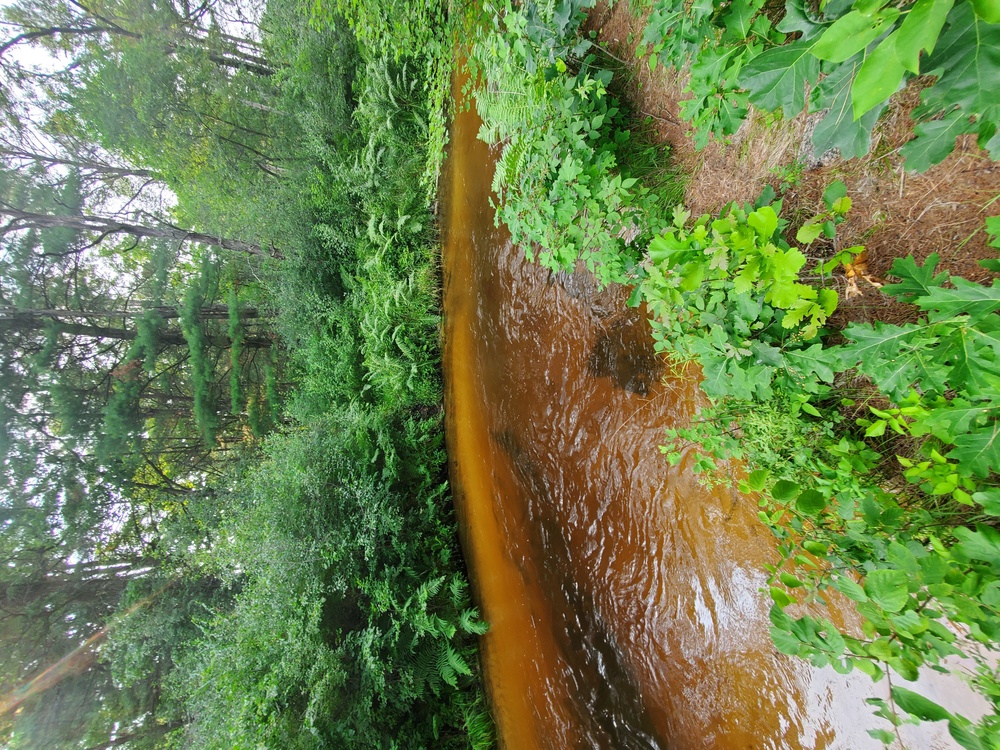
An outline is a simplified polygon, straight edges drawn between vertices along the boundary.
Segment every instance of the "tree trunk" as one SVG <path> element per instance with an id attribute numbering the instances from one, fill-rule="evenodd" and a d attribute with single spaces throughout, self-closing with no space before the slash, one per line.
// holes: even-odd
<path id="1" fill-rule="evenodd" d="M 135 329 L 116 328 L 78 323 L 68 323 L 57 320 L 59 332 L 75 336 L 126 341 L 134 341 L 137 335 Z M 6 316 L 0 312 L 0 334 L 4 331 L 37 331 L 43 329 L 45 317 L 32 317 L 31 311 L 26 311 L 23 315 Z M 157 338 L 158 343 L 176 346 L 188 346 L 187 340 L 179 330 L 159 331 Z M 269 348 L 273 341 L 267 337 L 248 337 L 243 338 L 243 346 L 247 348 Z M 217 336 L 206 334 L 205 341 L 211 346 L 224 349 L 232 345 L 231 339 L 226 336 Z"/>
<path id="2" fill-rule="evenodd" d="M 0 154 L 8 156 L 15 159 L 33 161 L 37 163 L 75 167 L 81 170 L 87 170 L 117 177 L 124 177 L 128 176 L 144 178 L 151 178 L 156 177 L 152 170 L 130 167 L 118 167 L 87 159 L 73 159 L 41 154 L 7 146 L 0 146 Z"/>
<path id="3" fill-rule="evenodd" d="M 178 308 L 164 305 L 145 308 L 126 310 L 85 310 L 63 309 L 19 309 L 7 307 L 0 307 L 0 319 L 35 318 L 61 319 L 66 318 L 101 319 L 134 319 L 142 317 L 150 311 L 155 311 L 165 320 L 181 317 Z M 230 310 L 226 304 L 203 305 L 198 311 L 199 320 L 228 319 Z M 261 317 L 256 308 L 248 307 L 239 309 L 239 318 L 244 321 Z"/>
<path id="4" fill-rule="evenodd" d="M 256 244 L 182 229 L 170 226 L 148 226 L 119 221 L 111 218 L 89 215 L 59 215 L 41 214 L 22 210 L 0 204 L 0 215 L 9 217 L 10 221 L 3 229 L 3 233 L 23 229 L 67 228 L 85 232 L 95 232 L 105 236 L 113 234 L 126 234 L 141 238 L 171 239 L 180 242 L 198 242 L 227 250 L 265 257 L 282 258 L 281 254 L 273 247 L 269 253 Z"/>

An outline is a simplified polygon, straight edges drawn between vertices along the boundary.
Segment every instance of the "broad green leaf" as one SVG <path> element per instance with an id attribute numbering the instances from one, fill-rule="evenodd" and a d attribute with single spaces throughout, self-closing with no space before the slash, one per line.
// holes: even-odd
<path id="1" fill-rule="evenodd" d="M 883 743 L 888 746 L 896 741 L 895 735 L 887 730 L 879 728 L 871 729 L 866 730 L 871 737 Z"/>
<path id="2" fill-rule="evenodd" d="M 787 480 L 779 480 L 774 486 L 771 493 L 773 498 L 780 502 L 784 502 L 790 500 L 798 494 L 800 488 L 798 483 Z"/>
<path id="3" fill-rule="evenodd" d="M 798 495 L 796 502 L 796 509 L 803 514 L 810 516 L 816 516 L 825 509 L 827 502 L 825 497 L 819 492 L 815 490 L 807 490 Z"/>
<path id="4" fill-rule="evenodd" d="M 817 224 L 805 224 L 796 232 L 796 241 L 803 244 L 809 244 L 817 239 L 820 235 L 822 231 L 821 225 Z"/>
<path id="5" fill-rule="evenodd" d="M 892 686 L 891 695 L 897 706 L 912 715 L 926 721 L 937 721 L 951 719 L 951 713 L 941 706 L 922 695 L 899 686 Z"/>
<path id="6" fill-rule="evenodd" d="M 771 239 L 778 226 L 778 217 L 774 210 L 771 206 L 763 206 L 747 216 L 747 224 L 754 229 L 761 238 L 766 241 Z"/>
<path id="7" fill-rule="evenodd" d="M 1000 23 L 1000 0 L 972 0 L 973 7 L 977 16 L 988 23 L 993 24 Z"/>
<path id="8" fill-rule="evenodd" d="M 836 290 L 832 289 L 819 289 L 817 295 L 817 302 L 823 310 L 827 316 L 832 315 L 837 308 L 839 300 L 839 296 Z"/>
<path id="9" fill-rule="evenodd" d="M 955 537 L 959 540 L 959 544 L 955 546 L 955 550 L 972 559 L 982 560 L 994 565 L 1000 565 L 1000 532 L 991 526 L 977 523 L 975 531 L 964 527 L 955 527 L 954 532 Z"/>
<path id="10" fill-rule="evenodd" d="M 878 569 L 868 573 L 865 578 L 864 589 L 869 598 L 887 612 L 899 612 L 909 600 L 908 579 L 903 571 L 887 569 Z"/>
<path id="11" fill-rule="evenodd" d="M 771 472 L 766 469 L 759 469 L 750 473 L 748 477 L 748 485 L 755 491 L 760 492 L 764 489 L 767 478 Z"/>
<path id="12" fill-rule="evenodd" d="M 954 4 L 954 0 L 917 0 L 905 17 L 899 28 L 895 33 L 897 57 L 906 69 L 915 74 L 919 74 L 919 56 L 921 51 L 932 52 L 946 20 L 948 14 Z"/>
<path id="13" fill-rule="evenodd" d="M 790 120 L 805 107 L 805 84 L 813 85 L 819 73 L 819 60 L 811 54 L 812 41 L 798 40 L 787 44 L 770 49 L 757 56 L 744 67 L 739 79 L 739 85 L 748 90 L 750 102 L 759 108 L 769 111 L 782 109 L 784 116 Z"/>
<path id="14" fill-rule="evenodd" d="M 822 543 L 811 540 L 806 540 L 802 542 L 802 548 L 809 553 L 820 557 L 826 555 L 829 549 L 827 545 Z"/>
<path id="15" fill-rule="evenodd" d="M 778 629 L 789 631 L 795 626 L 790 616 L 785 613 L 783 609 L 776 605 L 772 605 L 769 610 L 769 621 Z"/>
<path id="16" fill-rule="evenodd" d="M 815 376 L 825 383 L 832 383 L 834 370 L 837 366 L 838 354 L 836 350 L 824 348 L 822 344 L 814 344 L 807 349 L 785 352 L 785 358 L 790 365 L 806 376 Z"/>
<path id="17" fill-rule="evenodd" d="M 1000 581 L 994 580 L 986 585 L 980 595 L 980 600 L 987 606 L 995 608 L 1000 605 Z"/>
<path id="18" fill-rule="evenodd" d="M 972 405 L 969 401 L 961 399 L 954 399 L 950 405 L 934 408 L 922 421 L 932 435 L 949 444 L 954 442 L 956 436 L 969 431 L 997 408 L 993 404 L 979 405 Z"/>
<path id="19" fill-rule="evenodd" d="M 972 329 L 962 326 L 954 326 L 950 335 L 943 339 L 938 356 L 949 358 L 951 365 L 951 371 L 947 379 L 952 387 L 961 389 L 968 395 L 974 397 L 989 397 L 1000 390 L 1000 365 L 983 356 L 986 350 L 981 349 L 977 340 L 971 333 Z"/>
<path id="20" fill-rule="evenodd" d="M 977 492 L 972 495 L 973 500 L 977 502 L 983 506 L 983 512 L 989 515 L 1000 516 L 1000 489 L 995 488 L 984 491 Z"/>
<path id="21" fill-rule="evenodd" d="M 890 35 L 879 44 L 866 58 L 855 78 L 851 90 L 854 119 L 858 120 L 865 114 L 886 100 L 899 89 L 906 71 L 895 55 L 895 35 Z"/>
<path id="22" fill-rule="evenodd" d="M 964 314 L 969 314 L 969 323 L 973 325 L 990 315 L 1000 310 L 1000 279 L 995 279 L 992 285 L 987 287 L 960 277 L 955 277 L 951 280 L 955 288 L 932 287 L 926 295 L 915 300 L 916 305 L 929 312 L 929 316 L 932 321 L 942 320 Z"/>
<path id="23" fill-rule="evenodd" d="M 722 48 L 715 49 L 707 48 L 701 52 L 691 66 L 691 77 L 702 79 L 716 84 L 725 79 L 725 73 L 733 58 L 739 51 L 738 47 Z"/>
<path id="24" fill-rule="evenodd" d="M 869 598 L 862 586 L 846 576 L 839 576 L 832 581 L 834 587 L 848 598 L 859 603 L 868 601 Z"/>
<path id="25" fill-rule="evenodd" d="M 921 109 L 930 112 L 947 111 L 956 106 L 962 109 L 967 116 L 984 112 L 996 104 L 996 82 L 1000 73 L 1000 25 L 984 22 L 976 16 L 971 3 L 958 3 L 952 11 L 948 28 L 941 37 L 934 52 L 928 59 L 925 72 L 935 72 L 939 77 L 935 84 L 923 92 Z"/>
<path id="26" fill-rule="evenodd" d="M 949 733 L 954 740 L 965 750 L 987 750 L 980 740 L 968 725 L 968 722 L 960 717 L 954 717 L 949 723 Z"/>
<path id="27" fill-rule="evenodd" d="M 773 601 L 780 607 L 786 607 L 795 602 L 784 590 L 778 587 L 772 586 L 769 589 L 769 593 Z"/>
<path id="28" fill-rule="evenodd" d="M 864 49 L 887 30 L 899 15 L 899 9 L 892 8 L 875 16 L 867 16 L 856 10 L 848 13 L 837 20 L 825 31 L 812 48 L 812 53 L 819 59 L 837 63 L 843 62 Z"/>
<path id="29" fill-rule="evenodd" d="M 817 417 L 822 417 L 822 413 L 807 401 L 801 404 L 801 408 L 803 412 L 812 416 Z"/>
<path id="30" fill-rule="evenodd" d="M 1000 259 L 985 259 L 977 261 L 979 265 L 989 271 L 996 273 L 1000 272 Z"/>
<path id="31" fill-rule="evenodd" d="M 853 340 L 837 349 L 844 367 L 858 367 L 861 372 L 872 378 L 883 392 L 894 400 L 899 400 L 907 395 L 912 384 L 918 380 L 937 385 L 941 383 L 948 371 L 947 367 L 939 362 L 932 347 L 938 339 L 928 334 L 929 326 L 913 324 L 893 326 L 879 322 L 873 327 L 866 324 L 851 324 L 844 331 L 846 337 Z"/>
<path id="32" fill-rule="evenodd" d="M 940 120 L 920 123 L 914 128 L 915 138 L 903 146 L 899 152 L 905 159 L 906 168 L 920 172 L 924 172 L 932 166 L 943 161 L 954 148 L 956 138 L 963 134 L 973 132 L 974 126 L 969 120 L 968 115 L 960 110 L 955 110 L 948 116 Z"/>
<path id="33" fill-rule="evenodd" d="M 886 420 L 875 420 L 865 431 L 865 437 L 877 437 L 882 436 L 885 432 L 887 424 Z"/>
<path id="34" fill-rule="evenodd" d="M 954 449 L 947 454 L 947 458 L 958 462 L 962 468 L 983 479 L 987 479 L 990 473 L 1000 470 L 1000 422 L 994 422 L 984 428 L 956 437 Z"/>
<path id="35" fill-rule="evenodd" d="M 950 275 L 946 272 L 934 274 L 939 258 L 938 253 L 931 253 L 922 266 L 918 265 L 912 256 L 895 259 L 890 269 L 889 274 L 901 279 L 900 283 L 885 285 L 882 290 L 904 302 L 912 302 L 919 297 L 927 296 L 933 287 L 939 287 L 949 280 Z"/>
<path id="36" fill-rule="evenodd" d="M 913 610 L 906 610 L 898 615 L 889 615 L 889 620 L 897 630 L 903 631 L 913 634 L 918 634 L 926 631 L 928 627 L 929 619 L 922 616 Z"/>
<path id="37" fill-rule="evenodd" d="M 863 156 L 869 151 L 871 140 L 871 131 L 887 104 L 877 105 L 855 121 L 851 100 L 851 86 L 862 63 L 862 58 L 858 56 L 838 66 L 820 82 L 817 94 L 818 108 L 829 110 L 816 126 L 812 138 L 815 154 L 821 155 L 832 149 L 838 149 L 843 158 L 848 159 Z"/>
<path id="38" fill-rule="evenodd" d="M 771 627 L 771 636 L 777 650 L 785 654 L 793 656 L 798 655 L 804 644 L 793 635 L 775 627 Z"/>
<path id="39" fill-rule="evenodd" d="M 915 575 L 919 573 L 920 569 L 917 559 L 912 551 L 902 544 L 896 541 L 891 541 L 888 547 L 887 554 L 887 559 L 906 573 L 911 575 Z"/>
<path id="40" fill-rule="evenodd" d="M 888 665 L 904 679 L 913 682 L 919 679 L 919 666 L 914 659 L 907 658 L 909 654 L 905 652 L 899 657 L 888 660 Z"/>
<path id="41" fill-rule="evenodd" d="M 882 661 L 888 661 L 894 658 L 895 654 L 893 653 L 892 646 L 888 639 L 884 637 L 874 641 L 867 646 L 868 653 L 873 657 Z"/>
<path id="42" fill-rule="evenodd" d="M 753 18 L 757 11 L 757 7 L 748 0 L 733 0 L 728 11 L 722 18 L 722 24 L 725 29 L 724 39 L 728 40 L 741 41 L 746 39 L 750 31 Z"/>
<path id="43" fill-rule="evenodd" d="M 793 575 L 784 571 L 779 574 L 779 579 L 782 583 L 790 588 L 797 588 L 802 586 L 803 582 Z"/>
<path id="44" fill-rule="evenodd" d="M 803 0 L 786 0 L 784 16 L 775 28 L 784 33 L 789 34 L 797 32 L 801 34 L 800 40 L 807 41 L 821 34 L 826 26 L 812 16 L 812 6 Z"/>
<path id="45" fill-rule="evenodd" d="M 1000 248 L 1000 215 L 988 217 L 985 221 L 986 231 L 991 238 L 989 243 L 991 247 Z"/>
<path id="46" fill-rule="evenodd" d="M 831 182 L 824 191 L 822 198 L 828 209 L 832 209 L 835 203 L 839 200 L 847 196 L 847 190 L 845 184 L 839 179 Z"/>

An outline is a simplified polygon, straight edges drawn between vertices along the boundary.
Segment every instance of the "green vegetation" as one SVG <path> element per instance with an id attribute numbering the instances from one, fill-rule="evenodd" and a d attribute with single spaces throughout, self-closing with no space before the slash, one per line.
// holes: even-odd
<path id="1" fill-rule="evenodd" d="M 909 679 L 959 653 L 977 661 L 972 683 L 995 709 L 976 724 L 896 684 L 875 712 L 886 720 L 946 720 L 956 741 L 970 750 L 1000 747 L 996 647 L 1000 637 L 1000 401 L 1000 285 L 982 286 L 904 258 L 885 291 L 916 309 L 912 322 L 827 328 L 839 300 L 830 277 L 864 250 L 832 243 L 852 204 L 840 182 L 829 186 L 823 211 L 790 233 L 775 195 L 694 220 L 681 206 L 679 181 L 619 100 L 621 65 L 580 27 L 594 0 L 545 0 L 477 9 L 422 2 L 272 0 L 251 20 L 240 3 L 18 1 L 2 9 L 8 32 L 0 45 L 0 437 L 4 491 L 0 503 L 2 740 L 7 748 L 340 747 L 489 747 L 493 732 L 479 680 L 474 638 L 486 629 L 470 602 L 450 511 L 442 438 L 438 270 L 433 205 L 445 141 L 455 40 L 469 40 L 470 87 L 484 121 L 481 136 L 502 152 L 494 181 L 498 220 L 551 270 L 586 265 L 601 283 L 632 284 L 632 304 L 645 304 L 659 352 L 700 366 L 707 403 L 695 423 L 668 434 L 668 458 L 696 443 L 695 469 L 706 483 L 729 482 L 760 499 L 760 519 L 778 536 L 781 559 L 771 570 L 772 632 L 777 649 L 835 669 Z M 655 0 L 644 37 L 650 64 L 688 68 L 692 93 L 683 110 L 702 143 L 734 133 L 751 105 L 788 116 L 825 109 L 813 146 L 860 156 L 890 96 L 916 74 L 937 76 L 923 91 L 907 165 L 922 170 L 946 157 L 959 134 L 974 133 L 992 155 L 1000 153 L 997 110 L 987 84 L 997 78 L 1000 16 L 987 0 L 788 3 L 783 10 L 758 0 L 719 4 Z M 799 603 L 824 604 L 833 591 L 857 604 L 861 630 L 843 632 Z M 37 69 L 15 54 L 26 45 L 52 53 L 51 69 Z M 741 459 L 746 476 L 730 479 L 719 462 Z M 798 166 L 780 175 L 790 186 L 802 176 Z"/>
<path id="2" fill-rule="evenodd" d="M 844 329 L 845 343 L 833 346 L 819 339 L 813 322 L 774 311 L 760 290 L 734 291 L 745 264 L 722 272 L 726 296 L 715 294 L 715 304 L 704 304 L 717 282 L 703 283 L 654 318 L 654 328 L 669 320 L 671 336 L 661 348 L 701 364 L 711 404 L 691 427 L 671 431 L 672 445 L 664 449 L 675 462 L 687 441 L 702 447 L 694 468 L 718 482 L 718 459 L 741 458 L 748 474 L 738 487 L 760 497 L 760 519 L 778 536 L 782 560 L 772 568 L 772 633 L 777 649 L 844 672 L 859 668 L 878 681 L 890 670 L 907 680 L 916 680 L 920 666 L 940 666 L 947 656 L 966 655 L 980 664 L 971 684 L 990 701 L 996 694 L 995 652 L 999 638 L 996 503 L 997 371 L 993 338 L 1000 306 L 997 289 L 953 278 L 954 288 L 944 288 L 948 274 L 934 274 L 934 256 L 921 268 L 910 259 L 898 261 L 891 272 L 902 280 L 886 291 L 921 308 L 928 317 L 908 325 L 854 324 Z M 854 601 L 862 620 L 862 633 L 841 632 L 827 619 L 810 615 L 795 617 L 785 610 L 802 601 L 825 602 L 831 589 Z M 952 736 L 966 748 L 993 747 L 998 736 L 995 711 L 977 725 L 948 713 Z M 921 719 L 945 710 L 927 701 L 911 712 L 904 687 L 892 687 L 897 706 Z M 683 278 L 684 266 L 667 258 L 658 266 L 668 289 Z M 899 713 L 876 701 L 878 716 L 898 722 Z M 733 243 L 715 230 L 705 248 Z M 747 215 L 747 227 L 757 232 L 760 222 L 749 223 L 764 207 Z M 892 742 L 892 733 L 874 729 L 876 736 Z M 650 274 L 654 287 L 664 287 L 658 275 Z M 728 301 L 727 317 L 718 315 Z"/>
<path id="3" fill-rule="evenodd" d="M 724 3 L 653 0 L 642 41 L 651 68 L 660 63 L 689 71 L 691 98 L 683 102 L 682 113 L 696 131 L 696 143 L 703 147 L 712 135 L 719 139 L 737 132 L 751 105 L 766 111 L 780 111 L 789 119 L 803 111 L 825 113 L 813 133 L 813 146 L 818 155 L 836 147 L 846 159 L 868 153 L 872 130 L 892 95 L 909 79 L 922 75 L 936 76 L 936 80 L 921 92 L 921 104 L 913 111 L 917 136 L 902 149 L 908 168 L 923 171 L 944 159 L 954 149 L 956 136 L 973 132 L 995 160 L 1000 154 L 997 111 L 986 84 L 1000 72 L 1000 13 L 995 3 L 969 0 L 923 0 L 901 3 L 836 0 L 815 4 L 788 0 L 781 11 L 761 0 Z"/>
<path id="4" fill-rule="evenodd" d="M 545 265 L 557 271 L 585 261 L 600 281 L 633 284 L 632 304 L 646 303 L 657 348 L 678 364 L 698 363 L 708 404 L 691 426 L 670 431 L 664 452 L 676 462 L 689 442 L 697 445 L 694 467 L 706 483 L 730 482 L 760 499 L 760 519 L 778 536 L 781 561 L 771 568 L 772 632 L 777 649 L 844 672 L 859 669 L 878 681 L 890 673 L 912 681 L 921 667 L 942 668 L 947 657 L 963 654 L 979 666 L 970 683 L 994 709 L 976 724 L 895 683 L 891 701 L 872 700 L 877 715 L 889 721 L 947 720 L 952 737 L 965 748 L 1000 748 L 1000 712 L 996 655 L 1000 643 L 999 416 L 1000 284 L 988 287 L 935 272 L 936 255 L 921 267 L 911 259 L 896 261 L 887 293 L 916 306 L 924 317 L 904 325 L 850 325 L 838 345 L 826 325 L 840 301 L 830 274 L 851 268 L 862 247 L 833 250 L 836 228 L 852 206 L 842 183 L 832 183 L 824 196 L 825 210 L 798 227 L 792 242 L 773 191 L 751 206 L 730 206 L 717 217 L 691 218 L 664 189 L 649 193 L 622 157 L 627 137 L 618 103 L 607 99 L 612 75 L 597 67 L 601 51 L 579 33 L 580 6 L 569 1 L 505 8 L 491 35 L 477 44 L 473 61 L 483 80 L 475 96 L 485 122 L 481 137 L 503 148 L 494 184 L 499 198 L 497 217 Z M 745 113 L 747 102 L 793 115 L 804 107 L 804 81 L 815 84 L 822 65 L 827 77 L 813 90 L 814 106 L 833 107 L 832 96 L 853 97 L 855 115 L 817 130 L 848 155 L 864 153 L 873 123 L 904 74 L 876 96 L 869 89 L 871 60 L 895 44 L 910 51 L 906 70 L 914 71 L 921 50 L 938 49 L 923 70 L 942 70 L 937 85 L 924 90 L 924 116 L 947 110 L 947 118 L 922 127 L 908 149 L 912 167 L 929 151 L 928 131 L 953 121 L 977 127 L 984 144 L 993 136 L 992 113 L 979 99 L 951 100 L 947 71 L 957 65 L 951 39 L 972 29 L 992 33 L 993 26 L 968 3 L 945 6 L 919 3 L 906 9 L 826 4 L 824 20 L 791 5 L 776 28 L 758 4 L 725 6 L 655 3 L 646 38 L 658 57 L 679 67 L 689 62 L 695 96 L 685 112 L 704 133 L 731 134 Z M 825 604 L 832 590 L 854 601 L 862 622 L 860 631 L 841 632 L 828 618 L 802 614 L 801 603 Z M 858 23 L 845 59 L 829 60 L 834 39 L 848 23 Z M 737 482 L 718 463 L 741 459 L 747 476 Z M 923 14 L 940 22 L 916 39 L 914 21 Z M 979 60 L 990 58 L 986 43 L 964 47 Z M 891 743 L 894 734 L 875 728 L 872 735 Z M 792 30 L 802 36 L 783 45 Z"/>
<path id="5" fill-rule="evenodd" d="M 0 52 L 7 107 L 2 135 L 2 238 L 3 475 L 4 643 L 11 643 L 0 673 L 8 701 L 1 728 L 6 747 L 198 747 L 351 748 L 490 747 L 493 733 L 480 682 L 475 638 L 487 629 L 471 605 L 448 495 L 442 428 L 437 241 L 432 206 L 443 149 L 452 31 L 442 7 L 420 6 L 423 22 L 385 26 L 383 8 L 343 3 L 338 9 L 274 0 L 249 24 L 236 4 L 106 3 L 51 4 L 27 1 L 4 10 L 12 29 Z M 71 64 L 44 75 L 4 53 L 27 44 L 45 47 Z"/>

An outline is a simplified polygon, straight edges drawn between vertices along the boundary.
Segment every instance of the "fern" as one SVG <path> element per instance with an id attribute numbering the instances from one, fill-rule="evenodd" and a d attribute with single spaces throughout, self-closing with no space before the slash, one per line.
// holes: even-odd
<path id="1" fill-rule="evenodd" d="M 462 611 L 459 622 L 462 630 L 467 633 L 478 635 L 485 635 L 489 629 L 489 624 L 479 619 L 479 612 L 475 609 L 467 609 Z"/>
<path id="2" fill-rule="evenodd" d="M 492 186 L 493 193 L 500 195 L 506 186 L 515 184 L 519 181 L 528 151 L 527 140 L 516 136 L 504 150 L 496 165 Z"/>
<path id="3" fill-rule="evenodd" d="M 471 677 L 473 673 L 471 669 L 463 657 L 449 644 L 445 644 L 444 649 L 448 663 L 454 672 L 461 675 Z"/>
<path id="4" fill-rule="evenodd" d="M 450 646 L 444 645 L 439 652 L 436 662 L 437 672 L 441 679 L 452 688 L 458 688 L 457 675 L 449 657 Z"/>

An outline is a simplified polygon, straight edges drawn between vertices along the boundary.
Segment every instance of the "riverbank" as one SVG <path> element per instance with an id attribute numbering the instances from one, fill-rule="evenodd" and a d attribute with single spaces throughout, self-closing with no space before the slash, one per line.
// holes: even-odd
<path id="1" fill-rule="evenodd" d="M 696 173 L 686 192 L 707 204 L 738 176 L 720 216 L 674 208 L 671 189 L 653 185 L 626 103 L 615 100 L 643 82 L 621 55 L 599 42 L 611 17 L 577 31 L 575 17 L 509 10 L 502 25 L 478 41 L 473 55 L 483 82 L 476 99 L 486 124 L 481 133 L 500 153 L 495 180 L 499 217 L 510 229 L 514 240 L 554 273 L 585 265 L 600 282 L 632 285 L 631 304 L 646 304 L 656 348 L 675 364 L 698 363 L 706 405 L 691 422 L 668 428 L 665 452 L 672 463 L 688 462 L 705 486 L 729 486 L 757 505 L 759 518 L 778 539 L 779 560 L 768 566 L 771 632 L 777 650 L 847 674 L 857 669 L 882 682 L 891 674 L 915 680 L 921 668 L 961 654 L 975 659 L 1000 636 L 996 591 L 997 434 L 996 289 L 942 270 L 942 255 L 924 246 L 918 258 L 875 257 L 851 237 L 916 242 L 912 225 L 900 229 L 898 217 L 869 207 L 858 222 L 849 182 L 862 204 L 887 191 L 895 150 L 842 164 L 796 166 L 785 161 L 808 125 L 750 113 L 730 144 L 695 162 L 683 142 L 671 174 Z M 990 716 L 978 725 L 896 683 L 887 698 L 874 701 L 876 714 L 896 726 L 900 716 L 947 720 L 952 736 L 966 748 L 992 742 L 995 721 Z M 949 175 L 954 190 L 990 191 L 993 169 L 962 170 L 965 145 L 929 173 L 940 189 Z M 756 66 L 749 94 L 732 89 L 734 101 L 760 95 L 763 70 L 799 49 L 811 55 L 815 45 L 775 34 Z M 949 257 L 987 281 L 997 263 L 976 264 L 974 251 L 986 256 L 995 222 L 968 233 Z M 861 620 L 858 629 L 841 629 L 823 608 L 833 590 L 854 601 Z M 663 1 L 656 9 L 694 25 L 718 22 L 717 17 L 674 7 Z M 992 660 L 978 660 L 974 680 L 986 697 L 997 683 Z M 641 31 L 653 48 L 680 44 L 666 25 Z M 872 132 L 879 143 L 892 143 L 895 102 Z M 896 201 L 927 185 L 899 170 Z M 991 207 L 993 198 L 970 202 L 955 232 Z M 725 468 L 727 459 L 740 459 L 748 472 L 741 480 Z M 808 34 L 834 33 L 828 21 L 808 21 Z M 657 124 L 674 119 L 661 90 Z M 923 207 L 915 225 L 946 202 L 937 197 Z M 773 21 L 761 13 L 752 33 L 761 36 Z M 959 36 L 965 28 L 956 15 L 946 33 Z M 872 736 L 892 742 L 894 730 L 875 728 Z M 968 186 L 955 176 L 966 172 L 983 181 Z M 765 184 L 762 167 L 773 171 L 773 185 Z"/>

